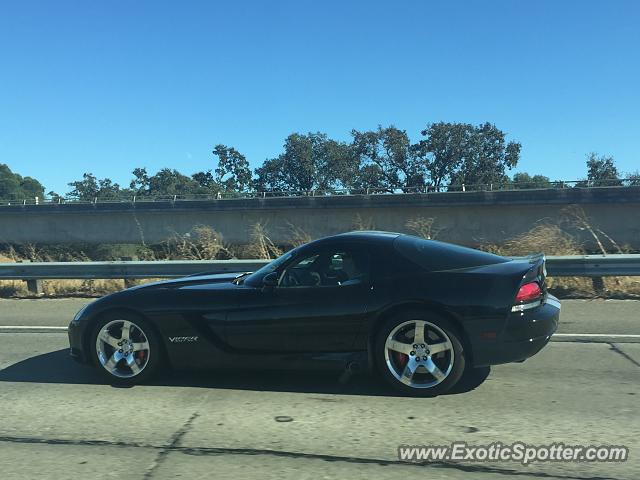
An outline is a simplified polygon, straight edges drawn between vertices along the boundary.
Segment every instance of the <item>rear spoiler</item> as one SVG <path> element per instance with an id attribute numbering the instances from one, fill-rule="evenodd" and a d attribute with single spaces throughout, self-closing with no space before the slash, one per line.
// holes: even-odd
<path id="1" fill-rule="evenodd" d="M 474 265 L 450 270 L 442 270 L 439 272 L 499 272 L 506 275 L 521 279 L 528 276 L 531 272 L 539 273 L 546 278 L 546 267 L 545 269 L 546 258 L 543 252 L 526 256 L 498 256 L 499 261 L 495 263 L 491 263 L 478 265 Z M 430 273 L 438 273 L 436 270 Z"/>
<path id="2" fill-rule="evenodd" d="M 529 267 L 522 275 L 519 285 L 520 286 L 530 282 L 536 282 L 539 284 L 543 297 L 543 303 L 547 298 L 546 275 L 547 277 L 546 265 L 546 256 L 542 253 L 521 257 L 507 257 L 511 260 L 522 263 L 527 262 Z"/>
<path id="3" fill-rule="evenodd" d="M 546 267 L 546 257 L 544 253 L 531 254 L 531 255 L 516 257 L 504 257 L 510 260 L 519 261 L 527 261 L 532 267 L 525 276 L 526 280 L 533 272 L 534 276 L 540 276 L 543 283 L 546 278 L 547 274 Z"/>
<path id="4" fill-rule="evenodd" d="M 546 262 L 546 258 L 544 253 L 535 253 L 537 254 L 532 254 L 524 256 L 508 256 L 504 257 L 507 258 L 511 260 L 527 260 L 531 263 L 535 263 L 541 260 Z"/>

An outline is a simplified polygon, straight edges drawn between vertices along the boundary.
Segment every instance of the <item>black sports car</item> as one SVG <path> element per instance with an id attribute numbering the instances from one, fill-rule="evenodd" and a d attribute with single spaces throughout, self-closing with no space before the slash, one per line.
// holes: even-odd
<path id="1" fill-rule="evenodd" d="M 300 369 L 333 368 L 342 370 L 369 369 L 405 393 L 428 396 L 441 393 L 456 385 L 466 368 L 525 360 L 544 347 L 557 327 L 561 303 L 546 291 L 544 255 L 510 259 L 476 250 L 395 233 L 379 232 L 353 232 L 317 240 L 292 250 L 253 273 L 231 274 L 204 274 L 139 286 L 101 298 L 79 311 L 68 328 L 72 357 L 93 364 L 112 382 L 130 384 L 142 382 L 166 366 L 178 368 L 193 367 Z"/>

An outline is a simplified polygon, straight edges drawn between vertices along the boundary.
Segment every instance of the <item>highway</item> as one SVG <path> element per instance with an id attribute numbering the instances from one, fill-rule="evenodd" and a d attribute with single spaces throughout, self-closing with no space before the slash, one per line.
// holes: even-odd
<path id="1" fill-rule="evenodd" d="M 640 301 L 563 301 L 561 336 L 525 363 L 498 366 L 469 378 L 463 391 L 430 399 L 403 398 L 392 394 L 373 379 L 361 375 L 342 386 L 333 374 L 238 372 L 169 373 L 147 386 L 116 388 L 101 384 L 93 371 L 68 359 L 65 331 L 46 333 L 7 328 L 30 326 L 63 326 L 88 299 L 0 300 L 0 479 L 126 477 L 130 479 L 200 478 L 319 479 L 327 478 L 372 479 L 460 479 L 635 479 L 640 478 L 640 321 Z M 471 445 L 522 442 L 539 445 L 561 442 L 567 445 L 627 445 L 630 449 L 630 459 L 623 463 L 536 463 L 526 466 L 513 462 L 476 463 L 444 461 L 421 465 L 398 462 L 398 445 L 442 445 L 463 440 Z"/>

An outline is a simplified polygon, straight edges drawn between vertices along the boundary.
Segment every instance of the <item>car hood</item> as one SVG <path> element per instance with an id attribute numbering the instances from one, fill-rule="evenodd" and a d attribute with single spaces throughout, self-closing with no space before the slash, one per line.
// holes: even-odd
<path id="1" fill-rule="evenodd" d="M 146 290 L 164 288 L 179 288 L 192 285 L 205 284 L 229 284 L 233 279 L 247 272 L 232 272 L 234 273 L 211 274 L 199 274 L 167 280 L 149 283 L 133 287 L 125 291 Z"/>
<path id="2" fill-rule="evenodd" d="M 155 290 L 177 289 L 187 287 L 196 287 L 199 285 L 206 285 L 209 290 L 213 289 L 223 291 L 223 290 L 237 287 L 231 283 L 233 279 L 245 272 L 233 272 L 235 273 L 213 274 L 201 274 L 161 281 L 146 284 L 133 287 L 107 295 L 96 300 L 83 307 L 76 315 L 74 319 L 77 322 L 95 317 L 103 311 L 110 308 L 128 308 L 132 307 L 132 299 L 145 296 L 137 293 L 148 293 L 153 295 Z"/>

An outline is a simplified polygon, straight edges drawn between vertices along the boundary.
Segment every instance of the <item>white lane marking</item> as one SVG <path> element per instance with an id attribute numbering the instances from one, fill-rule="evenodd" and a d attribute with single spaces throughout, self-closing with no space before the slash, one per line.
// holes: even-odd
<path id="1" fill-rule="evenodd" d="M 608 334 L 604 333 L 592 334 L 587 334 L 575 333 L 577 334 L 569 333 L 556 333 L 551 337 L 582 337 L 586 338 L 601 337 L 624 338 L 640 338 L 640 334 Z"/>
<path id="2" fill-rule="evenodd" d="M 66 332 L 68 329 L 68 327 L 60 326 L 0 326 L 0 333 L 5 332 L 17 333 L 18 332 Z"/>

